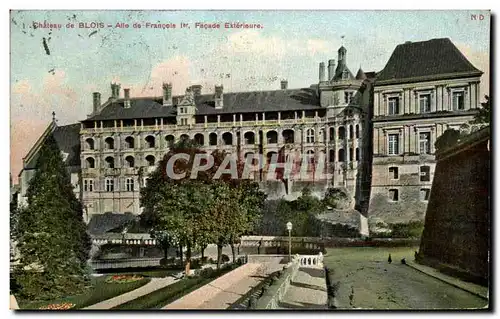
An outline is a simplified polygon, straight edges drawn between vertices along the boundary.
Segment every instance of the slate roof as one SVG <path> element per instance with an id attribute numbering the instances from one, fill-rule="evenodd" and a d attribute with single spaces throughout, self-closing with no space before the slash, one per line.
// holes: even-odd
<path id="1" fill-rule="evenodd" d="M 223 109 L 215 109 L 213 94 L 205 94 L 195 97 L 195 102 L 197 109 L 197 115 L 209 115 L 235 113 L 242 113 L 278 111 L 311 110 L 320 109 L 319 100 L 314 89 L 309 88 L 304 88 L 300 89 L 293 89 L 266 91 L 234 92 L 224 93 L 223 98 Z M 160 98 L 131 98 L 131 108 L 123 108 L 123 98 L 111 103 L 103 108 L 100 113 L 90 117 L 84 121 L 95 120 L 130 119 L 141 118 L 172 117 L 176 116 L 176 101 L 180 101 L 181 97 L 178 96 L 173 98 L 174 102 L 174 106 L 163 106 Z"/>
<path id="2" fill-rule="evenodd" d="M 383 70 L 377 74 L 376 84 L 388 84 L 394 82 L 407 82 L 420 81 L 428 79 L 442 78 L 467 75 L 481 75 L 482 73 L 469 62 L 453 43 L 449 38 L 440 38 L 419 42 L 407 42 L 396 47 L 389 60 Z"/>
<path id="3" fill-rule="evenodd" d="M 68 154 L 65 164 L 68 166 L 80 166 L 80 138 L 79 134 L 81 126 L 80 122 L 75 124 L 73 124 L 62 126 L 56 126 L 52 133 L 61 151 Z M 38 158 L 38 153 L 36 153 L 27 164 L 23 169 L 35 169 Z"/>
<path id="4" fill-rule="evenodd" d="M 137 216 L 132 214 L 112 213 L 106 213 L 102 214 L 96 214 L 92 216 L 87 226 L 89 233 L 95 235 L 103 234 L 111 230 L 119 227 L 131 221 L 136 220 Z"/>

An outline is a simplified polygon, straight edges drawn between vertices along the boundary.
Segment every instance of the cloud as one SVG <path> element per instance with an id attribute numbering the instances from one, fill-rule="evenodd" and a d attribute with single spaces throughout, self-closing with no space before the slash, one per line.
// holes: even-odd
<path id="1" fill-rule="evenodd" d="M 190 73 L 190 68 L 192 65 L 191 61 L 186 57 L 182 56 L 175 56 L 171 58 L 155 65 L 151 70 L 149 77 L 149 79 L 146 84 L 134 82 L 135 83 L 121 83 L 121 88 L 130 88 L 130 93 L 132 97 L 158 96 L 162 96 L 162 84 L 168 82 L 172 83 L 172 90 L 174 95 L 180 95 L 185 93 L 185 89 L 192 84 L 192 79 Z"/>
<path id="2" fill-rule="evenodd" d="M 475 50 L 468 45 L 463 43 L 456 43 L 456 45 L 459 49 L 470 62 L 478 69 L 485 73 L 481 76 L 480 91 L 480 100 L 483 101 L 484 99 L 484 95 L 490 95 L 490 57 L 488 52 L 484 52 Z"/>

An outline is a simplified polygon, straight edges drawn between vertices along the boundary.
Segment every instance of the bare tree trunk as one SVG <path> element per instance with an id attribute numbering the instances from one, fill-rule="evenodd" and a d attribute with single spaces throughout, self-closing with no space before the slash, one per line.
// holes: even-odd
<path id="1" fill-rule="evenodd" d="M 179 244 L 179 249 L 180 263 L 182 266 L 183 262 L 183 248 L 182 244 Z"/>
<path id="2" fill-rule="evenodd" d="M 222 256 L 222 251 L 223 245 L 219 242 L 217 245 L 217 269 L 220 269 L 220 267 Z"/>
<path id="3" fill-rule="evenodd" d="M 233 263 L 235 263 L 235 247 L 233 242 L 231 242 L 230 245 L 232 251 Z"/>
<path id="4" fill-rule="evenodd" d="M 191 245 L 189 243 L 187 244 L 186 259 L 185 272 L 186 276 L 188 276 L 190 271 L 191 255 Z"/>

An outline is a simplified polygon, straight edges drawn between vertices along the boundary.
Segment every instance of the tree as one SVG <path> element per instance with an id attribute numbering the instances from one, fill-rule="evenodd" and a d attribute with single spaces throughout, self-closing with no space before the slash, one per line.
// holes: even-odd
<path id="1" fill-rule="evenodd" d="M 36 165 L 36 172 L 29 184 L 27 192 L 28 206 L 20 211 L 18 226 L 16 230 L 18 234 L 19 266 L 15 271 L 15 280 L 20 287 L 19 296 L 29 299 L 50 299 L 80 293 L 88 282 L 86 270 L 91 243 L 83 218 L 83 211 L 82 206 L 75 196 L 69 175 L 63 162 L 60 150 L 53 136 L 49 135 L 41 147 Z"/>
<path id="2" fill-rule="evenodd" d="M 482 107 L 480 108 L 478 113 L 474 116 L 474 121 L 473 119 L 472 123 L 477 124 L 488 124 L 488 126 L 491 122 L 491 114 L 490 101 L 490 97 L 487 95 L 485 95 L 485 102 L 482 102 L 481 105 Z"/>

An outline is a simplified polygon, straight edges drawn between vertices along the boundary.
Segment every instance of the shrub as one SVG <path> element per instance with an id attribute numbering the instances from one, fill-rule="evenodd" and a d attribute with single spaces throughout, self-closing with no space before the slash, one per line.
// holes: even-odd
<path id="1" fill-rule="evenodd" d="M 222 262 L 225 263 L 230 261 L 230 259 L 228 255 L 224 254 L 222 254 L 221 259 Z"/>

